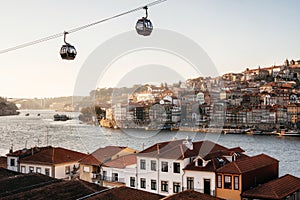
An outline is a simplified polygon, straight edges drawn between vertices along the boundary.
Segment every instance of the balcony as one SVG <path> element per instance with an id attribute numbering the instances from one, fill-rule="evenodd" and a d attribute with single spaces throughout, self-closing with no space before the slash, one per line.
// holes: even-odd
<path id="1" fill-rule="evenodd" d="M 113 177 L 112 177 L 105 176 L 101 177 L 101 180 L 109 182 L 112 182 L 125 183 L 125 178 Z"/>

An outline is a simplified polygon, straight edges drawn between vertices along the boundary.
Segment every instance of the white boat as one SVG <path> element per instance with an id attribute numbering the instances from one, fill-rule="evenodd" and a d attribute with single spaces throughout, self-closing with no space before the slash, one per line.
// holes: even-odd
<path id="1" fill-rule="evenodd" d="M 289 131 L 281 133 L 280 135 L 283 136 L 287 136 L 300 137 L 300 131 L 294 130 L 289 130 Z"/>

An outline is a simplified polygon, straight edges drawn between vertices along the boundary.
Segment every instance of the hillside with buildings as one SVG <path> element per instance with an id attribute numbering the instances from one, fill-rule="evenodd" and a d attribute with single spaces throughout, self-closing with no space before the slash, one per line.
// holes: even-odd
<path id="1" fill-rule="evenodd" d="M 171 85 L 163 84 L 159 86 L 149 85 L 143 85 L 133 90 L 111 89 L 98 89 L 91 92 L 95 98 L 95 104 L 106 111 L 104 119 L 116 123 L 118 127 L 127 128 L 144 128 L 149 129 L 164 128 L 168 129 L 172 128 L 185 127 L 200 130 L 205 130 L 210 124 L 223 124 L 223 127 L 229 129 L 244 129 L 251 128 L 266 131 L 277 131 L 291 129 L 300 129 L 300 91 L 299 87 L 300 77 L 300 61 L 286 60 L 282 65 L 267 67 L 259 67 L 255 69 L 246 68 L 243 72 L 237 73 L 228 73 L 218 77 L 200 77 L 188 80 Z"/>

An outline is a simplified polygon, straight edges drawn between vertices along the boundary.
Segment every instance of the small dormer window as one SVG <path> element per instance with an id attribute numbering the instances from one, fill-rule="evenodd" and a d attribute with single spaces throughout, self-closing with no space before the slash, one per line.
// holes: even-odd
<path id="1" fill-rule="evenodd" d="M 203 160 L 201 159 L 197 159 L 197 166 L 202 167 L 203 165 Z"/>
<path id="2" fill-rule="evenodd" d="M 15 159 L 10 159 L 10 166 L 15 166 Z"/>

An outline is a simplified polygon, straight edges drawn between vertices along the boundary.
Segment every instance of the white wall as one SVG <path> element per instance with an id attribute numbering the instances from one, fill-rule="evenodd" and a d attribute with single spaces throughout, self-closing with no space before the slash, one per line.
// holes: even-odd
<path id="1" fill-rule="evenodd" d="M 68 178 L 71 174 L 66 174 L 65 168 L 68 166 L 70 166 L 70 173 L 73 171 L 73 168 L 74 164 L 77 169 L 79 167 L 79 163 L 77 162 L 72 162 L 74 163 L 69 163 L 57 165 L 55 165 L 55 178 L 61 179 L 66 178 Z"/>
<path id="2" fill-rule="evenodd" d="M 34 171 L 32 172 L 36 173 L 37 171 L 38 166 L 40 169 L 41 167 L 41 174 L 44 174 L 45 176 L 45 169 L 47 168 L 49 169 L 49 173 L 51 173 L 48 175 L 52 177 L 52 166 L 50 165 L 37 165 L 29 164 L 21 163 L 20 165 L 20 172 L 25 173 L 29 173 L 29 167 L 33 167 L 35 169 L 33 169 Z M 22 171 L 22 166 L 26 167 L 25 168 L 25 172 L 22 172 L 21 169 Z"/>
<path id="3" fill-rule="evenodd" d="M 125 183 L 127 187 L 130 187 L 130 177 L 135 177 L 135 179 L 136 179 L 136 164 L 132 165 L 131 165 L 124 167 L 126 168 L 119 169 L 121 168 L 104 167 L 102 167 L 102 172 L 105 171 L 106 171 L 107 175 L 107 177 L 111 179 L 114 176 L 111 174 L 116 173 L 118 173 L 118 182 L 120 182 Z M 135 180 L 136 183 L 138 182 L 136 182 L 137 180 Z"/>
<path id="4" fill-rule="evenodd" d="M 137 159 L 137 189 L 144 190 L 149 192 L 156 193 L 164 195 L 168 195 L 173 194 L 173 182 L 177 182 L 180 183 L 180 187 L 182 187 L 183 170 L 182 170 L 186 165 L 187 162 L 188 164 L 188 159 L 182 160 L 165 159 L 161 158 L 160 159 L 154 158 L 142 157 L 138 156 Z M 168 181 L 168 192 L 161 191 L 161 181 Z M 174 173 L 173 170 L 173 163 L 175 162 L 180 163 L 180 173 Z M 161 162 L 163 161 L 168 163 L 168 172 L 162 172 L 161 169 Z M 140 160 L 142 159 L 146 160 L 146 170 L 144 170 L 140 169 Z M 146 188 L 144 189 L 140 187 L 140 179 L 145 177 L 146 181 Z M 151 180 L 156 180 L 156 182 L 157 190 L 151 190 Z M 156 160 L 156 171 L 152 171 L 151 168 L 151 160 Z"/>
<path id="5" fill-rule="evenodd" d="M 18 157 L 8 156 L 7 157 L 7 169 L 10 170 L 18 172 L 19 165 L 18 160 L 19 160 Z M 14 159 L 15 161 L 15 165 L 13 166 L 9 165 L 11 164 L 11 159 Z"/>
<path id="6" fill-rule="evenodd" d="M 214 172 L 200 171 L 193 171 L 185 170 L 183 185 L 184 188 L 187 188 L 187 177 L 193 177 L 194 179 L 194 189 L 195 191 L 204 192 L 204 179 L 210 179 L 210 190 L 213 191 L 215 190 L 215 181 L 216 177 Z M 213 192 L 211 192 L 211 195 L 213 195 Z"/>

